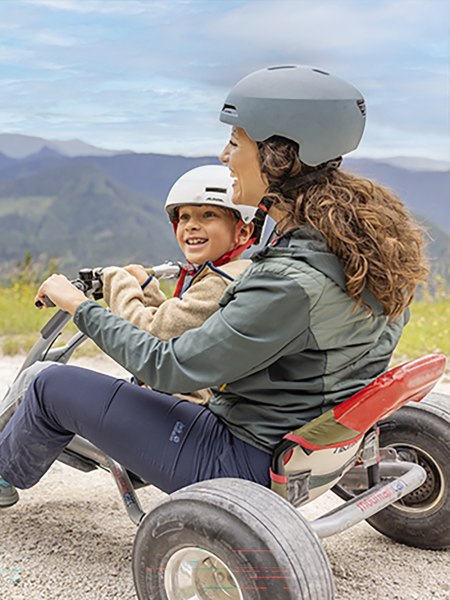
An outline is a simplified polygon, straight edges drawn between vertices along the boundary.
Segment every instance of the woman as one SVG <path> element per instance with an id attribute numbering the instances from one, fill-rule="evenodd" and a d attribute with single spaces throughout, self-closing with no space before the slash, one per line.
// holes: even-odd
<path id="1" fill-rule="evenodd" d="M 333 404 L 344 400 L 378 376 L 386 367 L 406 321 L 406 309 L 417 285 L 428 274 L 422 254 L 423 235 L 397 198 L 380 186 L 339 171 L 340 157 L 358 146 L 365 124 L 365 103 L 356 88 L 319 70 L 303 67 L 282 67 L 260 70 L 241 80 L 228 95 L 220 118 L 233 126 L 231 138 L 221 157 L 235 179 L 233 202 L 257 206 L 259 218 L 268 211 L 277 223 L 277 238 L 254 258 L 252 266 L 230 285 L 221 301 L 221 309 L 200 326 L 171 341 L 160 341 L 88 300 L 61 275 L 53 276 L 41 285 L 36 299 L 48 296 L 59 306 L 73 314 L 75 323 L 110 356 L 159 393 L 74 367 L 50 367 L 35 378 L 21 406 L 0 437 L 0 471 L 4 506 L 18 501 L 12 484 L 25 489 L 37 482 L 77 432 L 132 471 L 167 492 L 200 480 L 226 476 L 244 478 L 268 486 L 271 452 L 285 433 L 316 417 Z M 171 392 L 189 392 L 203 387 L 212 387 L 214 394 L 206 408 L 170 396 Z"/>

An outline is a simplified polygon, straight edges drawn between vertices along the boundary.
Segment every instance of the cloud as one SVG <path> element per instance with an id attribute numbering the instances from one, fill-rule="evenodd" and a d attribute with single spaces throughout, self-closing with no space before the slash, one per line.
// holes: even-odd
<path id="1" fill-rule="evenodd" d="M 262 48 L 277 48 L 283 53 L 304 48 L 311 52 L 320 52 L 325 47 L 329 50 L 338 52 L 348 49 L 357 49 L 362 53 L 376 43 L 382 49 L 379 43 L 388 44 L 409 38 L 413 29 L 417 32 L 428 28 L 439 17 L 431 18 L 432 6 L 443 6 L 442 0 L 430 0 L 426 2 L 415 0 L 380 0 L 376 2 L 361 2 L 361 0 L 323 0 L 319 2 L 311 2 L 307 0 L 282 0 L 278 2 L 259 2 L 257 12 L 254 3 L 250 2 L 218 17 L 215 21 L 216 28 L 208 30 L 219 36 L 226 35 L 231 39 L 238 39 L 258 50 Z"/>
<path id="2" fill-rule="evenodd" d="M 0 63 L 4 63 L 9 64 L 20 61 L 24 61 L 28 60 L 32 55 L 31 51 L 23 48 L 0 45 Z"/>
<path id="3" fill-rule="evenodd" d="M 364 152 L 390 150 L 394 144 L 400 149 L 424 146 L 433 151 L 449 142 L 448 129 L 448 37 L 445 0 L 230 0 L 225 1 L 86 0 L 2 0 L 9 5 L 1 24 L 0 75 L 3 84 L 0 110 L 13 118 L 11 106 L 20 113 L 25 133 L 42 134 L 46 126 L 51 134 L 65 137 L 76 135 L 96 144 L 166 151 L 201 153 L 221 144 L 229 129 L 218 122 L 218 111 L 230 87 L 245 74 L 271 64 L 302 63 L 320 66 L 352 82 L 363 91 L 368 103 L 368 126 L 364 141 Z"/>
<path id="4" fill-rule="evenodd" d="M 195 47 L 199 54 L 201 48 L 208 49 L 207 62 L 216 61 L 225 68 L 226 83 L 233 71 L 239 77 L 255 68 L 286 62 L 317 65 L 349 77 L 356 69 L 370 73 L 374 68 L 385 71 L 398 68 L 397 59 L 403 63 L 406 59 L 423 60 L 429 52 L 428 46 L 433 39 L 448 39 L 445 4 L 443 0 L 420 1 L 416 0 L 380 0 L 376 2 L 363 2 L 359 0 L 323 0 L 315 2 L 308 0 L 280 0 L 276 2 L 258 2 L 256 11 L 254 2 L 245 2 L 235 8 L 207 16 L 194 41 L 188 40 L 187 30 L 181 21 L 174 22 L 175 34 L 181 46 Z M 198 69 L 198 77 L 215 84 L 220 84 L 224 77 L 217 68 Z"/>
<path id="5" fill-rule="evenodd" d="M 34 42 L 38 44 L 42 44 L 50 46 L 65 47 L 72 47 L 80 43 L 79 38 L 60 35 L 53 32 L 44 32 L 46 31 L 37 33 L 35 37 Z"/>
<path id="6" fill-rule="evenodd" d="M 64 11 L 85 14 L 93 13 L 100 14 L 110 14 L 125 13 L 129 15 L 134 15 L 142 13 L 149 9 L 148 3 L 144 0 L 111 0 L 21 0 L 28 4 L 43 8 L 52 9 L 58 11 Z M 152 5 L 154 4 L 156 8 L 164 3 L 152 0 Z"/>

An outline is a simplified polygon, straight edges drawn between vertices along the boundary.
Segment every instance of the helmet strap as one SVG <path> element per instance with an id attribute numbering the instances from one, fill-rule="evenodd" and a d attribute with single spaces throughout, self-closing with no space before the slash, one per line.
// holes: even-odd
<path id="1" fill-rule="evenodd" d="M 253 219 L 254 227 L 254 234 L 252 239 L 254 244 L 259 243 L 263 229 L 268 213 L 274 202 L 273 198 L 268 196 L 264 196 L 260 202 L 256 211 L 255 215 Z"/>
<path id="2" fill-rule="evenodd" d="M 340 165 L 342 161 L 342 157 L 337 158 L 321 164 L 318 168 L 312 171 L 305 174 L 301 173 L 295 177 L 291 178 L 281 185 L 280 188 L 283 193 L 287 193 L 291 191 L 296 188 L 303 186 L 305 184 L 315 180 L 319 176 L 327 171 L 337 169 Z"/>
<path id="3" fill-rule="evenodd" d="M 218 267 L 228 263 L 241 254 L 247 249 L 255 243 L 254 236 L 244 243 L 234 247 L 234 248 L 227 252 L 218 259 L 212 263 L 214 266 Z"/>

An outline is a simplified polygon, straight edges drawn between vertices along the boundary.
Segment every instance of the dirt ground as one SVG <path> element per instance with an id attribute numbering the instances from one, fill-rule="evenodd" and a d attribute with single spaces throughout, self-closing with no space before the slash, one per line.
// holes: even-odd
<path id="1" fill-rule="evenodd" d="M 131 600 L 136 598 L 131 568 L 131 552 L 136 529 L 126 514 L 111 476 L 103 471 L 83 473 L 57 462 L 33 489 L 21 492 L 21 500 L 16 506 L 0 512 L 0 598 L 4 600 Z M 379 534 L 365 522 L 324 542 L 334 573 L 338 600 L 450 600 L 450 551 L 424 551 L 397 544 Z M 0 360 L 0 393 L 2 397 L 23 359 L 5 357 Z M 124 372 L 108 358 L 82 360 L 84 366 L 119 376 Z M 336 505 L 338 501 L 329 493 L 304 510 L 307 517 L 312 518 Z M 149 486 L 138 493 L 144 508 L 148 510 L 165 495 Z M 440 390 L 450 394 L 450 379 L 446 378 L 440 385 Z"/>

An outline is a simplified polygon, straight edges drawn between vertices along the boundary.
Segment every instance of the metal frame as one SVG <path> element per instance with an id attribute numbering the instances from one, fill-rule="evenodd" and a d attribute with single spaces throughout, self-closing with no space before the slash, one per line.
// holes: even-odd
<path id="1" fill-rule="evenodd" d="M 370 517 L 405 496 L 424 483 L 426 476 L 426 471 L 418 464 L 399 461 L 393 461 L 379 464 L 380 476 L 386 478 L 391 478 L 387 483 L 380 482 L 371 487 L 367 491 L 360 494 L 310 523 L 316 534 L 321 538 L 325 538 L 345 530 Z"/>

